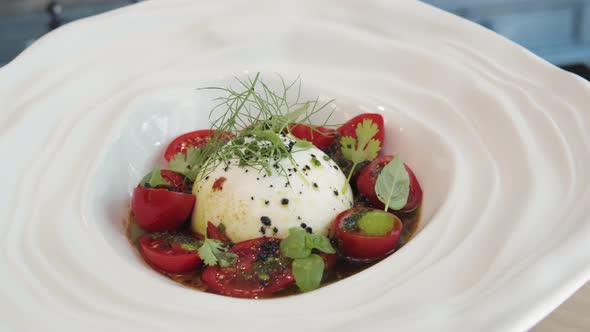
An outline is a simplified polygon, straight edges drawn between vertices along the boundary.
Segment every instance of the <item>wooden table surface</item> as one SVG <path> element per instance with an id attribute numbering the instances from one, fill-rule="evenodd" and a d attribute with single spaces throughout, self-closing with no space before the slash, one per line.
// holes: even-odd
<path id="1" fill-rule="evenodd" d="M 529 332 L 590 332 L 590 282 L 589 282 L 547 317 L 533 328 Z"/>

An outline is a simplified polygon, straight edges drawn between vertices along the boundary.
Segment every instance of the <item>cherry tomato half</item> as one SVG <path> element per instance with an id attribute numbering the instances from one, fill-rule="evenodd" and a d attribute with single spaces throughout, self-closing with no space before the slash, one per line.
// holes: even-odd
<path id="1" fill-rule="evenodd" d="M 370 120 L 377 125 L 379 131 L 375 134 L 374 139 L 381 141 L 381 146 L 383 145 L 385 134 L 383 117 L 379 114 L 375 113 L 364 113 L 359 115 L 358 115 L 341 125 L 337 130 L 341 137 L 348 136 L 355 138 L 357 138 L 356 130 L 358 125 L 367 119 Z"/>
<path id="2" fill-rule="evenodd" d="M 198 269 L 201 265 L 202 261 L 197 252 L 184 249 L 178 242 L 174 241 L 173 237 L 167 236 L 161 236 L 157 237 L 148 234 L 140 237 L 139 242 L 140 251 L 145 260 L 151 265 L 166 272 L 173 273 L 183 273 Z"/>
<path id="3" fill-rule="evenodd" d="M 217 130 L 210 130 L 206 129 L 204 130 L 200 130 L 189 132 L 179 136 L 172 141 L 168 146 L 164 154 L 164 158 L 168 161 L 174 157 L 178 153 L 186 153 L 186 149 L 189 147 L 193 147 L 197 148 L 209 142 L 214 136 Z M 223 133 L 223 139 L 228 140 L 232 137 L 231 133 Z"/>
<path id="4" fill-rule="evenodd" d="M 252 298 L 264 296 L 279 291 L 295 282 L 291 269 L 291 261 L 280 256 L 280 240 L 275 238 L 263 237 L 237 243 L 229 250 L 239 256 L 235 265 L 223 268 L 216 266 L 207 266 L 202 275 L 203 280 L 213 292 L 233 297 Z"/>
<path id="5" fill-rule="evenodd" d="M 378 259 L 384 257 L 394 249 L 400 237 L 403 226 L 401 220 L 393 214 L 379 210 L 364 208 L 354 208 L 342 212 L 337 216 L 333 223 L 333 234 L 336 238 L 337 245 L 337 249 L 345 256 L 358 259 Z M 384 235 L 378 236 L 370 235 L 366 235 L 356 227 L 356 222 L 367 213 L 372 211 L 377 211 L 381 213 L 386 214 L 392 219 L 393 223 L 392 228 Z"/>
<path id="6" fill-rule="evenodd" d="M 155 232 L 170 231 L 174 230 L 182 224 L 189 216 L 194 206 L 196 200 L 195 196 L 189 193 L 185 193 L 187 189 L 187 185 L 182 175 L 171 171 L 161 170 L 162 177 L 172 184 L 169 190 L 164 188 L 147 188 L 139 184 L 134 190 L 131 204 L 133 213 L 139 225 L 145 230 L 149 232 Z M 170 190 L 178 190 L 183 192 L 176 192 Z"/>
<path id="7" fill-rule="evenodd" d="M 207 225 L 207 236 L 208 238 L 218 240 L 225 243 L 231 242 L 229 238 L 224 231 L 223 231 L 217 226 L 210 222 L 208 222 Z"/>
<path id="8" fill-rule="evenodd" d="M 390 155 L 385 155 L 377 158 L 364 168 L 362 169 L 357 178 L 356 183 L 357 188 L 360 194 L 364 195 L 369 201 L 373 208 L 383 209 L 384 205 L 378 198 L 375 192 L 375 186 L 377 178 L 383 167 L 389 163 L 394 157 Z M 399 211 L 406 212 L 412 211 L 422 202 L 422 189 L 414 173 L 408 165 L 404 164 L 409 176 L 410 182 L 410 189 L 407 202 L 405 206 Z"/>
<path id="9" fill-rule="evenodd" d="M 335 131 L 336 130 L 320 126 L 313 128 L 309 126 L 301 124 L 292 124 L 290 127 L 291 134 L 300 139 L 306 140 L 310 142 L 319 149 L 324 149 L 329 147 L 333 143 L 335 136 Z"/>

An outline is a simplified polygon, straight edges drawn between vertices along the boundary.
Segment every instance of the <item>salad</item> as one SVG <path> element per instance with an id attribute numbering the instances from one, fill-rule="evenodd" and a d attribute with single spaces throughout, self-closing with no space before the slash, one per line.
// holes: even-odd
<path id="1" fill-rule="evenodd" d="M 398 155 L 383 154 L 382 147 L 386 135 L 383 116 L 375 113 L 360 114 L 337 126 L 326 125 L 332 112 L 327 109 L 332 101 L 321 104 L 319 100 L 299 101 L 300 81 L 283 82 L 280 91 L 272 90 L 257 74 L 253 79 L 237 80 L 238 88 L 205 88 L 221 94 L 216 100 L 219 104 L 210 112 L 211 126 L 180 135 L 169 144 L 164 153 L 166 167 L 156 167 L 144 177 L 133 191 L 130 216 L 127 221 L 127 236 L 146 262 L 159 272 L 182 284 L 201 290 L 234 297 L 263 298 L 308 292 L 356 273 L 392 254 L 409 240 L 417 228 L 423 191 L 413 171 Z M 325 114 L 326 121 L 318 123 L 311 120 Z"/>

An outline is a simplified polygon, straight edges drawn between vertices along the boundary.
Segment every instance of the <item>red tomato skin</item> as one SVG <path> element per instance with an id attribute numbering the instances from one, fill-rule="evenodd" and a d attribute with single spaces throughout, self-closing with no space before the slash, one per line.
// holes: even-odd
<path id="1" fill-rule="evenodd" d="M 212 223 L 211 222 L 207 222 L 207 236 L 208 238 L 217 240 L 221 241 L 225 243 L 231 242 L 229 238 L 226 234 L 227 233 L 223 232 L 216 226 Z"/>
<path id="2" fill-rule="evenodd" d="M 279 241 L 278 239 L 265 237 L 243 241 L 235 244 L 230 251 L 236 253 L 239 257 L 235 267 L 225 268 L 221 268 L 217 266 L 209 266 L 202 272 L 202 279 L 207 285 L 209 290 L 215 293 L 233 297 L 246 298 L 255 298 L 263 296 L 279 291 L 295 282 L 291 269 L 284 269 L 273 274 L 269 280 L 269 285 L 265 286 L 261 286 L 256 280 L 252 281 L 248 281 L 234 276 L 234 271 L 246 271 L 250 269 L 255 260 L 259 249 L 262 244 L 267 241 Z M 233 285 L 228 283 L 234 281 Z"/>
<path id="3" fill-rule="evenodd" d="M 338 257 L 336 254 L 320 253 L 320 257 L 323 259 L 324 263 L 324 270 L 329 270 L 333 268 L 336 264 L 338 259 Z"/>
<path id="4" fill-rule="evenodd" d="M 195 204 L 196 198 L 193 194 L 174 192 L 164 189 L 156 189 L 148 188 L 138 185 L 134 190 L 132 200 L 132 211 L 139 225 L 145 230 L 149 232 L 154 232 L 173 231 L 183 223 L 189 216 Z"/>
<path id="5" fill-rule="evenodd" d="M 168 146 L 164 154 L 164 158 L 168 161 L 173 158 L 176 154 L 181 152 L 186 154 L 186 149 L 191 146 L 197 148 L 209 142 L 217 131 L 215 130 L 203 129 L 205 130 L 200 130 L 189 132 L 179 136 L 172 141 Z M 234 136 L 230 133 L 223 133 L 223 138 L 227 140 L 231 139 Z"/>
<path id="6" fill-rule="evenodd" d="M 185 193 L 187 192 L 191 192 L 192 188 L 187 182 L 188 181 L 185 176 L 179 173 L 173 171 L 167 170 L 161 170 L 160 172 L 162 177 L 166 180 L 171 184 L 171 190 L 177 192 Z"/>
<path id="7" fill-rule="evenodd" d="M 168 248 L 154 248 L 153 246 L 161 245 L 166 241 L 161 239 L 153 239 L 148 235 L 142 235 L 139 240 L 139 246 L 141 254 L 148 263 L 156 268 L 165 272 L 174 273 L 184 273 L 198 269 L 202 265 L 202 261 L 197 252 L 193 252 L 185 250 L 178 246 L 172 246 Z"/>
<path id="8" fill-rule="evenodd" d="M 343 124 L 337 129 L 337 131 L 341 137 L 348 136 L 355 138 L 357 137 L 356 130 L 358 124 L 363 122 L 365 119 L 369 119 L 373 121 L 378 127 L 378 131 L 374 138 L 380 141 L 382 146 L 385 138 L 384 121 L 382 115 L 375 113 L 364 113 L 354 117 Z"/>
<path id="9" fill-rule="evenodd" d="M 311 127 L 301 124 L 292 124 L 290 127 L 291 134 L 300 139 L 306 140 L 310 142 L 319 149 L 323 149 L 327 148 L 332 145 L 334 140 L 336 131 L 332 129 L 325 127 L 320 126 L 315 128 L 322 133 L 315 132 Z"/>
<path id="10" fill-rule="evenodd" d="M 400 219 L 392 214 L 395 219 L 394 227 L 386 236 L 367 236 L 354 232 L 346 231 L 340 227 L 341 222 L 350 214 L 362 208 L 356 208 L 344 211 L 339 214 L 334 221 L 333 226 L 334 233 L 339 243 L 338 249 L 344 256 L 357 259 L 378 259 L 384 257 L 395 248 L 401 234 L 403 225 Z"/>
<path id="11" fill-rule="evenodd" d="M 378 198 L 375 192 L 375 185 L 378 175 L 377 166 L 381 169 L 391 161 L 394 157 L 390 155 L 385 155 L 377 158 L 364 168 L 362 169 L 357 178 L 356 183 L 357 188 L 360 194 L 364 195 L 375 209 L 383 209 L 384 205 Z M 408 165 L 404 164 L 410 179 L 410 190 L 407 203 L 403 208 L 398 211 L 403 212 L 408 212 L 412 211 L 418 207 L 422 200 L 423 193 L 420 185 L 414 173 Z"/>

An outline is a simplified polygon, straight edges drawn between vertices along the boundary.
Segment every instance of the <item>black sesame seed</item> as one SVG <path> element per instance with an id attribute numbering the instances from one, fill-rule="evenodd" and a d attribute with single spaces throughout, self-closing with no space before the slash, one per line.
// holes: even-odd
<path id="1" fill-rule="evenodd" d="M 336 190 L 333 191 L 333 192 L 335 196 L 338 196 L 339 194 L 340 193 Z"/>
<path id="2" fill-rule="evenodd" d="M 271 188 L 275 187 L 271 184 L 270 187 Z"/>
<path id="3" fill-rule="evenodd" d="M 264 205 L 269 205 L 270 202 L 267 200 L 266 199 L 264 203 L 266 204 Z"/>
<path id="4" fill-rule="evenodd" d="M 266 228 L 263 226 L 261 226 L 259 230 L 262 235 L 265 235 L 266 231 Z"/>
<path id="5" fill-rule="evenodd" d="M 314 188 L 318 188 L 318 184 L 314 182 L 312 184 Z"/>
<path id="6" fill-rule="evenodd" d="M 246 174 L 249 170 L 247 169 L 245 169 Z"/>
<path id="7" fill-rule="evenodd" d="M 299 225 L 303 228 L 306 228 L 308 226 L 304 223 L 302 223 Z"/>
<path id="8" fill-rule="evenodd" d="M 278 233 L 278 228 L 277 227 L 273 227 L 273 229 L 272 229 L 274 234 Z"/>
<path id="9" fill-rule="evenodd" d="M 317 156 L 315 154 L 311 154 L 310 153 L 311 157 L 315 158 Z"/>
<path id="10" fill-rule="evenodd" d="M 255 179 L 258 181 L 261 179 L 258 177 Z"/>
<path id="11" fill-rule="evenodd" d="M 335 167 L 333 168 L 337 170 L 340 168 L 336 165 L 332 166 Z"/>
<path id="12" fill-rule="evenodd" d="M 301 217 L 299 216 L 296 218 L 299 220 L 301 220 Z"/>
<path id="13" fill-rule="evenodd" d="M 209 178 L 209 176 L 207 176 L 206 175 L 205 180 L 208 180 Z"/>
<path id="14" fill-rule="evenodd" d="M 251 196 L 251 200 L 254 200 L 254 198 L 255 197 Z"/>
<path id="15" fill-rule="evenodd" d="M 271 224 L 271 220 L 270 218 L 266 216 L 262 216 L 261 218 L 260 216 L 260 220 L 262 224 L 266 226 L 270 226 Z"/>
<path id="16" fill-rule="evenodd" d="M 281 198 L 281 204 L 283 205 L 287 205 L 289 204 L 289 200 L 287 198 L 283 198 L 282 200 Z"/>
<path id="17" fill-rule="evenodd" d="M 306 230 L 306 232 L 311 234 L 312 232 L 312 228 L 311 227 L 307 227 Z"/>

